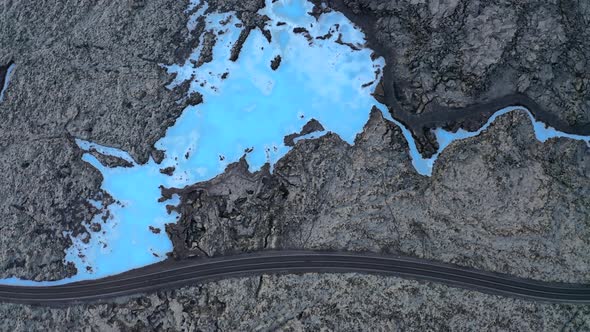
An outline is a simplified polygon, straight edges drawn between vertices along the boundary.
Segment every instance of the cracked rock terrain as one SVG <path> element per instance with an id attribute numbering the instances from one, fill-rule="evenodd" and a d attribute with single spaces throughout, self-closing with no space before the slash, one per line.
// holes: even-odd
<path id="1" fill-rule="evenodd" d="M 181 222 L 166 229 L 174 244 L 173 257 L 214 256 L 261 249 L 300 248 L 366 251 L 408 255 L 541 280 L 589 283 L 590 153 L 586 144 L 567 140 L 536 141 L 529 120 L 519 112 L 500 117 L 483 135 L 452 144 L 438 159 L 431 179 L 417 175 L 412 167 L 400 131 L 375 113 L 352 147 L 332 133 L 315 141 L 300 141 L 273 169 L 250 173 L 242 160 L 214 180 L 181 189 L 168 189 L 164 194 L 181 193 Z M 17 65 L 0 110 L 0 189 L 0 275 L 50 281 L 74 274 L 76 268 L 63 264 L 64 250 L 71 244 L 65 232 L 86 233 L 84 225 L 97 211 L 86 199 L 110 200 L 100 189 L 100 173 L 82 161 L 74 137 L 127 150 L 139 163 L 162 155 L 152 147 L 187 104 L 183 87 L 173 91 L 164 88 L 171 79 L 158 64 L 182 62 L 198 42 L 199 27 L 191 35 L 186 28 L 186 0 L 128 0 L 113 2 L 70 1 L 57 3 L 6 1 L 0 5 L 0 67 L 13 62 Z M 588 55 L 590 51 L 590 5 L 585 1 L 435 0 L 390 1 L 346 0 L 330 2 L 369 33 L 370 44 L 387 62 L 382 98 L 392 109 L 393 114 L 410 126 L 426 154 L 436 147 L 422 129 L 433 125 L 474 128 L 512 97 L 534 101 L 538 108 L 531 111 L 557 128 L 589 133 L 590 113 Z M 234 279 L 103 303 L 53 308 L 0 304 L 0 329 L 20 331 L 45 330 L 319 330 L 475 330 L 572 331 L 590 330 L 589 306 L 550 305 L 505 298 L 429 283 L 354 274 L 305 274 Z M 255 13 L 264 1 L 213 1 L 211 7 L 239 11 L 245 35 L 265 22 Z M 122 161 L 98 158 L 111 165 Z M 470 105 L 486 106 L 455 110 Z"/>

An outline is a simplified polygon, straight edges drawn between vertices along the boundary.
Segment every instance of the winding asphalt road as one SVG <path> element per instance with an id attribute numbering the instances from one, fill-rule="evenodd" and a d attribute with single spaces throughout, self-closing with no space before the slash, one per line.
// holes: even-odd
<path id="1" fill-rule="evenodd" d="M 217 279 L 267 273 L 285 273 L 326 272 L 335 273 L 354 272 L 396 276 L 444 283 L 454 286 L 482 291 L 488 293 L 523 298 L 529 300 L 564 303 L 590 304 L 590 286 L 540 282 L 517 278 L 511 276 L 457 267 L 419 259 L 353 253 L 302 251 L 266 251 L 253 254 L 246 254 L 216 258 L 194 259 L 179 261 L 167 261 L 106 278 L 57 286 L 0 286 L 0 301 L 7 302 L 42 305 L 62 305 L 72 303 L 94 301 L 164 289 L 174 288 Z"/>

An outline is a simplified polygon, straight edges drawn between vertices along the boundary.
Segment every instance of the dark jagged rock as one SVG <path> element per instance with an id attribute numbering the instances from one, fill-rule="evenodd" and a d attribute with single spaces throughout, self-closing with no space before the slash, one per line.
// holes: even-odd
<path id="1" fill-rule="evenodd" d="M 282 59 L 280 55 L 278 55 L 272 60 L 271 61 L 271 69 L 273 70 L 277 70 L 279 67 Z"/>
<path id="2" fill-rule="evenodd" d="M 175 168 L 174 166 L 170 166 L 159 170 L 160 172 L 161 173 L 170 176 L 172 176 L 175 170 Z"/>
<path id="3" fill-rule="evenodd" d="M 320 122 L 314 119 L 311 119 L 305 124 L 300 132 L 287 135 L 284 139 L 284 144 L 287 146 L 291 147 L 295 144 L 294 140 L 299 137 L 315 132 L 318 132 L 326 130 L 323 127 Z"/>
<path id="4" fill-rule="evenodd" d="M 311 45 L 311 42 L 312 44 L 313 38 L 307 29 L 303 27 L 295 27 L 293 30 L 294 33 L 303 35 Z"/>
<path id="5" fill-rule="evenodd" d="M 88 152 L 92 155 L 104 166 L 109 167 L 132 167 L 133 163 L 118 157 L 106 155 L 100 153 L 94 149 L 92 149 Z"/>

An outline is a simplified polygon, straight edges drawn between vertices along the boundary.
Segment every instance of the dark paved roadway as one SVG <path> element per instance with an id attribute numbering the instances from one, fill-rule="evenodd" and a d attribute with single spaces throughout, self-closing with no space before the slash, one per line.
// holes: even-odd
<path id="1" fill-rule="evenodd" d="M 191 259 L 180 261 L 167 261 L 103 279 L 73 283 L 59 286 L 0 286 L 0 301 L 41 305 L 61 305 L 79 302 L 97 301 L 120 296 L 126 296 L 164 289 L 168 289 L 225 278 L 267 273 L 289 273 L 322 272 L 336 273 L 353 272 L 395 276 L 432 281 L 488 293 L 546 302 L 590 304 L 590 286 L 542 282 L 517 278 L 511 276 L 457 267 L 419 259 L 356 253 L 301 251 L 266 251 L 253 254 L 244 254 L 217 258 Z"/>

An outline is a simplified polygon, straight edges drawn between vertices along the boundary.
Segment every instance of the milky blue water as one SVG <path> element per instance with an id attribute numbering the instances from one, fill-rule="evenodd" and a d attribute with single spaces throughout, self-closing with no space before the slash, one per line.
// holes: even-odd
<path id="1" fill-rule="evenodd" d="M 454 141 L 473 137 L 478 135 L 489 127 L 498 117 L 513 111 L 525 112 L 531 121 L 536 138 L 541 142 L 545 142 L 552 138 L 566 138 L 584 141 L 590 146 L 590 136 L 585 136 L 569 134 L 555 130 L 554 128 L 546 126 L 543 122 L 537 121 L 533 116 L 530 111 L 522 107 L 516 106 L 511 106 L 500 110 L 493 114 L 483 126 L 478 130 L 474 132 L 470 132 L 460 128 L 457 132 L 449 132 L 441 128 L 437 128 L 434 132 L 439 144 L 439 150 L 430 160 L 428 168 L 423 169 L 423 174 L 430 175 L 432 174 L 432 165 L 442 151 L 450 144 Z"/>
<path id="2" fill-rule="evenodd" d="M 221 173 L 227 165 L 245 155 L 252 172 L 266 163 L 273 164 L 290 149 L 283 144 L 283 136 L 300 131 L 305 123 L 314 117 L 327 131 L 309 134 L 294 140 L 314 139 L 331 130 L 351 145 L 366 123 L 373 105 L 377 106 L 386 118 L 400 127 L 407 141 L 412 162 L 418 173 L 430 176 L 437 154 L 428 160 L 421 157 L 409 131 L 390 116 L 385 106 L 377 103 L 371 96 L 385 63 L 382 58 L 371 60 L 371 50 L 364 48 L 364 34 L 338 12 L 323 14 L 317 21 L 309 14 L 313 6 L 305 0 L 268 0 L 260 13 L 270 18 L 267 27 L 273 37 L 270 44 L 259 30 L 253 30 L 243 46 L 239 59 L 235 63 L 229 60 L 231 48 L 240 34 L 239 22 L 234 13 L 209 13 L 206 18 L 206 29 L 217 34 L 218 40 L 213 51 L 213 61 L 197 68 L 190 62 L 166 66 L 167 72 L 177 75 L 170 88 L 189 80 L 191 91 L 203 94 L 204 104 L 187 107 L 177 121 L 154 146 L 165 151 L 165 158 L 159 166 L 151 159 L 144 165 L 136 164 L 127 152 L 81 140 L 75 140 L 82 150 L 97 149 L 101 154 L 116 156 L 132 163 L 133 167 L 106 167 L 88 152 L 82 158 L 101 172 L 104 178 L 102 186 L 117 202 L 106 207 L 96 200 L 89 203 L 104 211 L 92 221 L 102 224 L 101 232 L 93 233 L 87 244 L 84 238 L 70 236 L 74 244 L 67 252 L 66 260 L 75 263 L 79 273 L 71 278 L 53 282 L 33 282 L 11 278 L 0 281 L 6 284 L 33 285 L 49 285 L 108 276 L 163 260 L 173 247 L 164 230 L 165 224 L 175 222 L 179 217 L 176 213 L 168 214 L 165 206 L 179 204 L 179 197 L 160 203 L 160 187 L 181 187 L 212 178 Z M 516 109 L 512 107 L 500 111 L 479 131 L 450 133 L 438 128 L 435 132 L 442 151 L 451 141 L 479 135 L 497 116 Z M 588 137 L 579 137 L 558 132 L 533 121 L 538 138 L 543 141 L 550 137 L 566 137 L 588 141 Z M 196 28 L 196 17 L 208 10 L 206 5 L 193 0 L 189 9 L 198 9 L 186 26 L 190 29 Z M 305 27 L 313 38 L 310 42 L 305 35 L 292 32 L 295 27 Z M 278 54 L 282 59 L 280 67 L 274 72 L 269 65 Z M 161 174 L 159 170 L 169 166 L 176 167 L 173 176 Z M 353 44 L 362 50 L 353 50 L 348 46 L 335 43 L 341 33 L 341 41 Z M 200 46 L 189 57 L 194 60 L 199 59 Z M 324 40 L 315 38 L 329 33 L 333 36 Z M 277 22 L 287 23 L 278 27 Z"/>
<path id="3" fill-rule="evenodd" d="M 16 65 L 15 64 L 11 64 L 8 68 L 6 74 L 3 86 L 1 90 L 0 91 L 0 102 L 2 102 L 4 98 L 5 93 L 8 87 L 14 70 Z"/>

